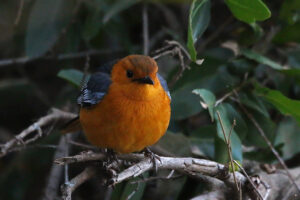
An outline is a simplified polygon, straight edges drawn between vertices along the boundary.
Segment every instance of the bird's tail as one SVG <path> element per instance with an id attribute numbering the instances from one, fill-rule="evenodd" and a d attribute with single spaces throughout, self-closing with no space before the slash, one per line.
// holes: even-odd
<path id="1" fill-rule="evenodd" d="M 74 118 L 61 127 L 61 131 L 63 135 L 64 134 L 76 132 L 81 130 L 82 128 L 79 120 L 79 116 L 78 116 Z"/>

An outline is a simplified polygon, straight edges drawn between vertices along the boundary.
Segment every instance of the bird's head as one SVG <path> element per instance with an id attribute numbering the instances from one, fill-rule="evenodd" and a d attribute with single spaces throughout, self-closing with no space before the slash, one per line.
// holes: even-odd
<path id="1" fill-rule="evenodd" d="M 114 66 L 112 70 L 111 76 L 113 84 L 117 85 L 120 89 L 126 96 L 131 97 L 136 99 L 147 98 L 151 96 L 155 93 L 155 88 L 158 88 L 160 86 L 159 81 L 156 75 L 158 68 L 157 64 L 154 59 L 148 56 L 140 55 L 130 55 L 118 61 Z"/>
<path id="2" fill-rule="evenodd" d="M 122 59 L 118 62 L 117 62 L 113 68 L 112 74 L 112 78 L 113 82 L 121 84 L 137 84 L 135 85 L 145 84 L 154 85 L 155 83 L 156 73 L 158 69 L 156 62 L 152 58 L 148 56 L 138 55 L 131 55 Z"/>

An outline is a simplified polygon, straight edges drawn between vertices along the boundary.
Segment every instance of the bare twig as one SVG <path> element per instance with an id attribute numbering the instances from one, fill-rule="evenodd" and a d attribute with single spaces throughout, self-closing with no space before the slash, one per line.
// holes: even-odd
<path id="1" fill-rule="evenodd" d="M 51 169 L 49 174 L 47 183 L 42 200 L 51 200 L 56 199 L 58 190 L 59 188 L 59 184 L 61 176 L 63 173 L 63 167 L 61 166 L 56 165 L 52 165 Z M 63 137 L 61 137 L 56 151 L 54 157 L 54 159 L 64 156 L 66 148 L 65 142 Z"/>
<path id="2" fill-rule="evenodd" d="M 142 13 L 143 17 L 143 49 L 144 55 L 148 55 L 149 53 L 149 35 L 148 18 L 148 5 L 145 3 L 143 6 L 143 15 Z"/>
<path id="3" fill-rule="evenodd" d="M 175 84 L 177 80 L 181 77 L 183 73 L 186 69 L 190 69 L 189 64 L 191 62 L 191 58 L 188 52 L 187 51 L 179 42 L 175 41 L 168 41 L 167 39 L 165 46 L 155 51 L 154 52 L 155 56 L 154 54 L 153 59 L 157 59 L 161 57 L 166 55 L 170 55 L 174 56 L 177 55 L 179 59 L 180 63 L 180 68 L 176 74 L 173 77 L 168 85 L 171 87 Z M 196 61 L 197 65 L 201 65 L 203 61 L 203 59 L 201 59 Z M 184 54 L 188 58 L 188 62 L 186 65 L 184 59 Z"/>
<path id="4" fill-rule="evenodd" d="M 36 122 L 31 125 L 26 129 L 12 139 L 7 142 L 2 146 L 1 147 L 0 157 L 2 157 L 6 155 L 12 149 L 16 147 L 24 146 L 34 141 L 43 136 L 42 127 L 48 126 L 57 122 L 61 120 L 66 121 L 71 119 L 75 117 L 76 115 L 72 113 L 66 112 L 53 108 L 51 111 L 51 113 L 43 117 L 42 117 Z M 35 132 L 37 133 L 33 136 L 33 137 L 26 140 L 26 137 Z"/>
<path id="5" fill-rule="evenodd" d="M 237 161 L 233 160 L 234 163 L 241 169 L 243 173 L 246 177 L 249 182 L 253 188 L 253 189 L 257 194 L 260 198 L 260 199 L 264 200 L 264 199 L 260 193 L 257 189 L 251 178 L 249 176 L 244 169 Z"/>
<path id="6" fill-rule="evenodd" d="M 260 134 L 267 144 L 279 162 L 286 172 L 291 182 L 297 189 L 300 194 L 300 188 L 296 183 L 292 176 L 288 170 L 288 168 L 283 160 L 280 156 L 276 149 L 275 149 L 270 141 L 267 137 L 264 131 L 256 120 L 253 116 L 242 104 L 239 99 L 239 97 L 237 93 L 235 93 L 237 98 L 238 99 L 234 99 L 238 102 L 238 104 L 242 110 L 254 125 L 257 129 Z"/>
<path id="7" fill-rule="evenodd" d="M 69 143 L 68 143 L 70 139 L 70 136 L 72 135 L 68 134 L 63 136 L 64 138 L 64 142 L 66 147 L 64 148 L 66 148 L 65 151 L 65 155 L 64 155 L 65 157 L 69 155 Z M 67 164 L 65 165 L 64 166 L 64 178 L 65 184 L 69 183 L 69 165 Z"/>
<path id="8" fill-rule="evenodd" d="M 16 17 L 14 25 L 17 26 L 19 23 L 23 10 L 24 4 L 24 0 L 20 0 L 20 3 L 19 8 L 17 13 L 17 17 Z"/>
<path id="9" fill-rule="evenodd" d="M 86 55 L 86 60 L 84 68 L 84 72 L 83 75 L 80 85 L 81 90 L 82 90 L 87 80 L 86 79 L 88 71 L 90 67 L 90 56 L 88 55 Z"/>
<path id="10" fill-rule="evenodd" d="M 227 138 L 223 123 L 222 119 L 221 118 L 220 113 L 221 112 L 217 111 L 217 115 L 221 126 L 224 137 L 225 142 L 227 146 L 228 155 L 230 159 L 231 167 L 233 172 L 232 172 L 234 180 L 236 186 L 237 192 L 242 193 L 240 192 L 241 188 L 239 188 L 239 183 L 237 181 L 235 174 L 235 168 L 233 162 L 231 146 L 231 141 L 230 143 L 231 139 L 230 138 L 233 130 L 236 125 L 235 119 L 234 121 L 231 128 L 230 132 L 228 136 L 228 138 Z"/>
<path id="11" fill-rule="evenodd" d="M 120 51 L 120 49 L 107 49 L 103 50 L 90 50 L 79 52 L 73 53 L 61 54 L 54 56 L 45 56 L 40 58 L 36 58 L 24 57 L 18 58 L 6 59 L 0 60 L 0 68 L 4 68 L 3 67 L 17 64 L 20 65 L 35 61 L 40 59 L 41 60 L 59 60 L 59 61 L 76 59 L 79 58 L 83 58 L 87 56 L 91 56 L 103 54 L 111 54 Z"/>
<path id="12" fill-rule="evenodd" d="M 73 191 L 79 186 L 83 183 L 91 178 L 96 174 L 96 170 L 95 169 L 91 167 L 87 167 L 85 170 L 78 175 L 72 179 L 66 184 L 62 186 L 61 190 L 63 195 L 63 199 L 66 200 L 71 200 L 71 196 Z"/>
<path id="13" fill-rule="evenodd" d="M 91 151 L 85 151 L 87 152 L 82 152 L 78 155 L 65 157 L 59 158 L 53 162 L 59 165 L 71 164 L 73 163 L 84 162 L 91 161 L 102 160 L 107 157 L 106 156 L 106 155 L 102 153 L 95 153 Z"/>
<path id="14" fill-rule="evenodd" d="M 76 142 L 71 140 L 67 142 L 69 143 L 69 144 L 80 147 L 86 149 L 97 149 L 97 147 L 91 145 L 78 142 Z"/>

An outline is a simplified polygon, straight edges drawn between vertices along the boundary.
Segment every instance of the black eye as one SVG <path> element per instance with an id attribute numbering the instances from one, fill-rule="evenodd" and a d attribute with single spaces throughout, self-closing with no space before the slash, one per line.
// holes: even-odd
<path id="1" fill-rule="evenodd" d="M 132 78 L 133 76 L 133 72 L 131 70 L 127 70 L 127 74 L 126 74 L 128 78 Z"/>

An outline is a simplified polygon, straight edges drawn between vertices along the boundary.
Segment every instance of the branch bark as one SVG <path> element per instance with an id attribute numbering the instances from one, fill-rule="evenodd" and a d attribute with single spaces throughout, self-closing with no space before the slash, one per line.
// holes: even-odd
<path id="1" fill-rule="evenodd" d="M 43 127 L 55 124 L 57 122 L 63 122 L 71 119 L 75 117 L 76 115 L 72 113 L 62 111 L 58 109 L 52 108 L 50 114 L 40 118 L 37 122 L 34 123 L 10 140 L 1 146 L 0 154 L 0 158 L 6 155 L 14 148 L 17 147 L 23 147 L 32 142 L 43 136 L 43 134 L 42 127 Z M 32 133 L 34 133 L 35 131 L 36 133 L 33 137 L 26 140 L 24 139 L 26 138 Z"/>

